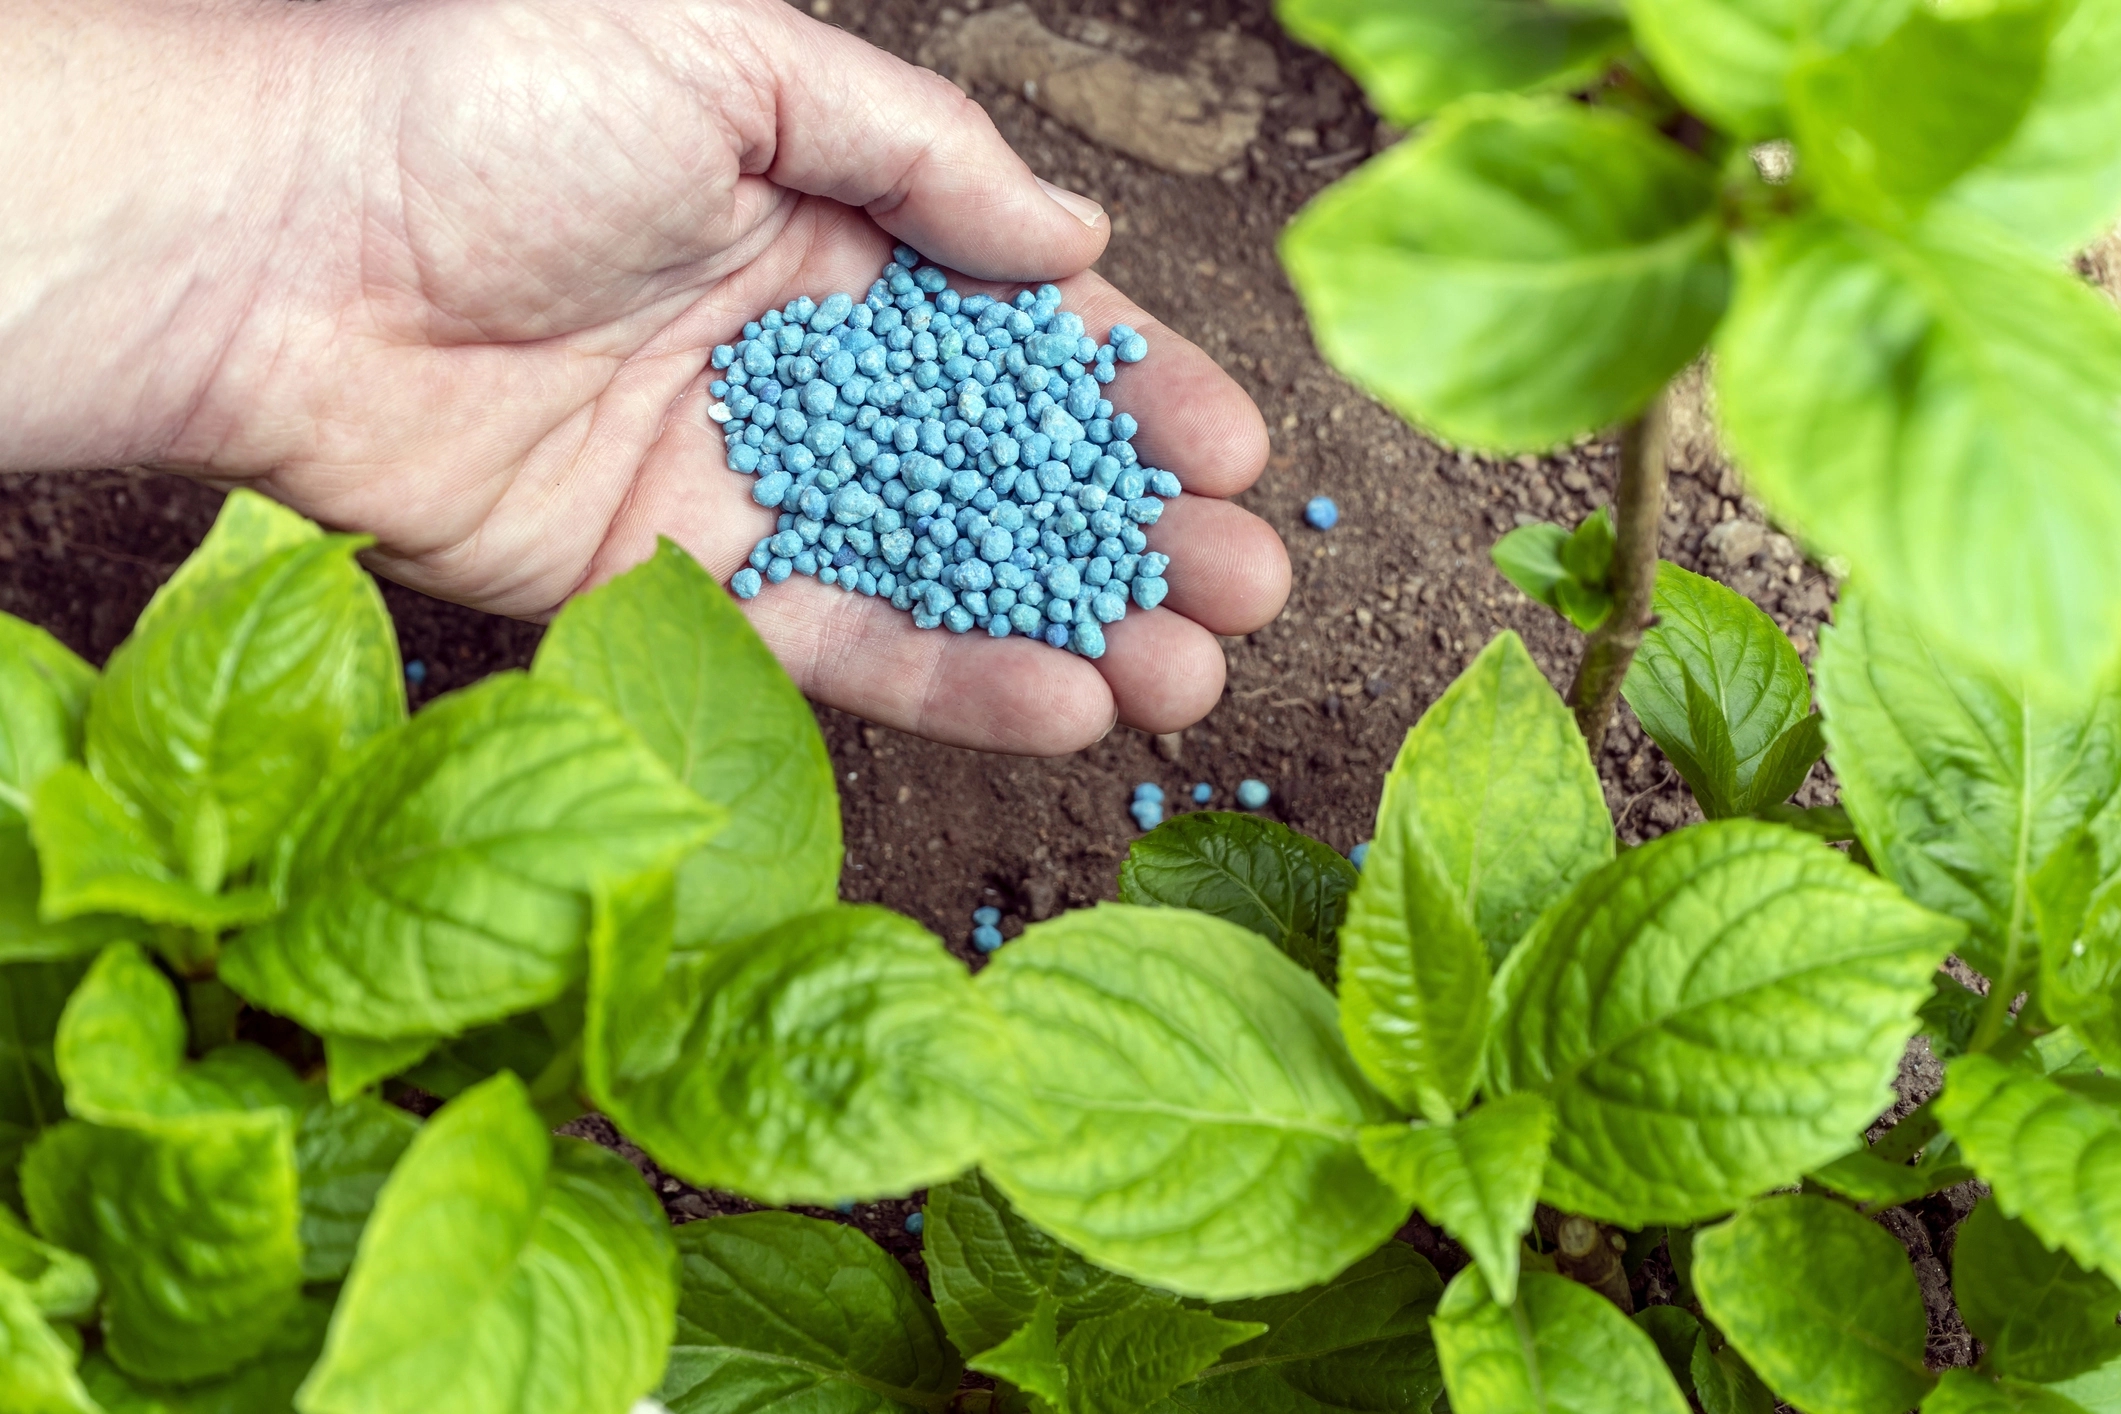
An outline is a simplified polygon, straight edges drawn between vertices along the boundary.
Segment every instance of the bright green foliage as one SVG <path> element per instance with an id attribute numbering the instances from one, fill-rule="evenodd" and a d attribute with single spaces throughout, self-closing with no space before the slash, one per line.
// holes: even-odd
<path id="1" fill-rule="evenodd" d="M 450 1103 L 421 1129 L 378 1197 L 315 1368 L 296 1397 L 300 1414 L 420 1414 L 459 1410 L 514 1414 L 621 1414 L 661 1376 L 676 1310 L 675 1258 L 662 1208 L 624 1159 L 585 1143 L 548 1137 L 515 1076 L 503 1073 Z"/>
<path id="2" fill-rule="evenodd" d="M 80 1320 L 90 1315 L 101 1292 L 93 1268 L 79 1255 L 40 1240 L 18 1219 L 12 1209 L 0 1205 L 0 1272 L 19 1283 L 28 1299 L 43 1316 L 55 1320 Z"/>
<path id="3" fill-rule="evenodd" d="M 1882 39 L 1912 6 L 1909 0 L 1628 0 L 1636 37 L 1663 77 L 1689 106 L 1745 138 L 1765 137 L 1786 129 L 1784 111 L 1786 78 L 1798 54 Z"/>
<path id="4" fill-rule="evenodd" d="M 299 1176 L 304 1279 L 311 1282 L 339 1280 L 345 1276 L 378 1192 L 420 1127 L 418 1121 L 404 1111 L 367 1096 L 359 1096 L 343 1104 L 316 1104 L 304 1117 L 295 1140 Z"/>
<path id="5" fill-rule="evenodd" d="M 215 1380 L 179 1386 L 158 1385 L 133 1379 L 100 1355 L 90 1355 L 82 1365 L 82 1380 L 106 1414 L 284 1414 L 293 1407 L 293 1396 L 319 1353 L 331 1311 L 330 1301 L 306 1295 L 277 1330 L 259 1357 L 233 1374 Z"/>
<path id="6" fill-rule="evenodd" d="M 2097 832 L 2078 830 L 2055 849 L 2033 877 L 2030 890 L 2033 918 L 2041 940 L 2039 978 L 2042 1010 L 2049 1019 L 2068 1025 L 2081 1043 L 2109 1069 L 2121 1068 L 2121 878 L 2104 878 L 2101 837 L 2112 832 L 2112 826 L 2102 819 Z"/>
<path id="7" fill-rule="evenodd" d="M 1497 1098 L 1448 1124 L 1379 1127 L 1363 1133 L 1363 1153 L 1373 1168 L 1413 1204 L 1442 1225 L 1476 1259 L 1498 1305 L 1508 1306 L 1515 1301 L 1521 1239 L 1530 1225 L 1555 1120 L 1551 1106 L 1538 1094 L 1522 1092 Z"/>
<path id="8" fill-rule="evenodd" d="M 2121 391 L 2121 318 L 2082 282 L 2031 257 L 1933 224 L 1902 238 L 1817 217 L 1774 229 L 1745 250 L 1739 296 L 1717 342 L 1719 410 L 1731 445 L 1757 490 L 1812 542 L 1857 564 L 1868 587 L 1954 644 L 2002 667 L 2037 672 L 2057 690 L 2077 689 L 2110 666 L 2121 625 L 2121 561 L 2109 552 L 2121 515 L 2121 485 L 2109 472 L 2121 457 L 2121 425 L 2110 412 Z"/>
<path id="9" fill-rule="evenodd" d="M 1364 1167 L 1356 1142 L 1360 1128 L 1389 1118 L 1387 1106 L 1365 1083 L 1341 1040 L 1330 996 L 1316 979 L 1257 935 L 1221 920 L 1175 910 L 1106 905 L 1034 926 L 997 956 L 975 981 L 1022 1047 L 1008 1084 L 994 1078 L 985 1170 L 1021 1213 L 1095 1263 L 1185 1294 L 1223 1300 L 1289 1289 L 1328 1278 L 1388 1237 L 1404 1215 L 1403 1204 Z"/>
<path id="10" fill-rule="evenodd" d="M 1136 1414 L 1211 1365 L 1233 1347 L 1248 1344 L 1267 1332 L 1263 1323 L 1227 1320 L 1206 1312 L 1173 1306 L 1154 1306 L 1081 1321 L 1058 1341 L 1057 1353 L 1064 1394 L 1055 1414 Z M 1051 1389 L 1050 1373 L 1044 1382 Z"/>
<path id="11" fill-rule="evenodd" d="M 1176 816 L 1134 842 L 1119 872 L 1119 897 L 1123 903 L 1188 908 L 1223 918 L 1260 934 L 1332 987 L 1337 979 L 1337 934 L 1360 876 L 1353 866 L 1333 849 L 1276 822 L 1236 812 L 1196 812 Z"/>
<path id="12" fill-rule="evenodd" d="M 979 1088 L 988 1055 L 982 1005 L 964 969 L 932 934 L 902 916 L 875 907 L 843 907 L 796 918 L 738 946 L 707 952 L 672 953 L 667 885 L 650 878 L 609 895 L 593 940 L 592 1001 L 584 1043 L 588 1089 L 624 1130 L 670 1170 L 700 1185 L 736 1190 L 769 1203 L 833 1201 L 903 1192 L 960 1174 L 976 1159 L 980 1116 Z"/>
<path id="13" fill-rule="evenodd" d="M 675 1414 L 742 1414 L 763 1410 L 813 1410 L 842 1414 L 884 1414 L 907 1409 L 941 1411 L 957 1388 L 963 1364 L 945 1339 L 937 1317 L 898 1263 L 854 1229 L 786 1213 L 762 1212 L 686 1224 L 675 1233 L 681 1273 L 676 1342 L 657 1397 Z"/>
<path id="14" fill-rule="evenodd" d="M 1873 1211 L 1906 1203 L 1974 1177 L 1973 1171 L 1962 1162 L 1956 1147 L 1947 1141 L 1929 1146 L 1919 1162 L 1911 1165 L 1887 1160 L 1861 1145 L 1839 1158 L 1812 1171 L 1807 1177 Z"/>
<path id="15" fill-rule="evenodd" d="M 190 562 L 194 574 L 165 590 L 164 612 L 144 616 L 132 636 L 115 651 L 91 696 L 84 746 L 89 767 L 113 795 L 137 808 L 161 854 L 181 877 L 210 893 L 257 858 L 318 785 L 369 738 L 404 719 L 405 705 L 394 631 L 376 588 L 352 559 L 366 538 L 320 535 L 307 525 L 299 542 L 254 559 L 255 546 L 213 535 Z"/>
<path id="16" fill-rule="evenodd" d="M 536 1110 L 555 1128 L 582 1114 L 588 1106 L 581 1096 L 581 1049 L 585 1022 L 584 987 L 578 985 L 536 1012 L 519 1014 L 441 1043 L 403 1074 L 407 1082 L 441 1098 L 453 1098 L 493 1075 L 507 1069 L 524 1081 Z"/>
<path id="17" fill-rule="evenodd" d="M 26 822 L 35 785 L 54 767 L 81 756 L 82 720 L 97 673 L 49 633 L 10 615 L 0 614 L 0 829 Z"/>
<path id="18" fill-rule="evenodd" d="M 1961 1318 L 1984 1347 L 1984 1369 L 2043 1384 L 2083 1374 L 2121 1356 L 2121 1327 L 2115 1324 L 2121 1309 L 2121 1292 L 2107 1276 L 2080 1268 L 2066 1252 L 2049 1250 L 2024 1224 L 2004 1216 L 1996 1200 L 1983 1201 L 1957 1228 L 1953 1251 L 1953 1288 Z"/>
<path id="19" fill-rule="evenodd" d="M 1827 846 L 1778 827 L 1727 820 L 1668 835 L 1625 855 L 1590 878 L 1542 920 L 1497 981 L 1499 1012 L 1488 1055 L 1489 1082 L 1499 1091 L 1540 1090 L 1555 1105 L 1557 1123 L 1542 1196 L 1556 1207 L 1633 1227 L 1706 1218 L 1759 1191 L 1785 1183 L 1843 1152 L 1891 1099 L 1889 1084 L 1934 970 L 1962 934 L 1950 921 L 1925 912 Z"/>
<path id="20" fill-rule="evenodd" d="M 1946 1089 L 1935 1103 L 1939 1116 L 1992 1187 L 2000 1212 L 2023 1221 L 2044 1242 L 2061 1247 L 2085 1266 L 2121 1281 L 2121 1108 L 2108 1086 L 2077 1087 L 2004 1065 L 1985 1055 L 1968 1055 L 1948 1067 Z"/>
<path id="21" fill-rule="evenodd" d="M 1566 1278 L 1536 1271 L 1524 1274 L 1515 1306 L 1497 1306 L 1480 1274 L 1468 1268 L 1452 1280 L 1432 1324 L 1453 1414 L 1687 1414 L 1688 1404 L 1651 1339 L 1606 1299 Z"/>
<path id="22" fill-rule="evenodd" d="M 43 961 L 91 954 L 116 938 L 134 936 L 143 930 L 130 919 L 94 914 L 49 923 L 39 916 L 42 876 L 27 825 L 0 821 L 0 963 Z"/>
<path id="23" fill-rule="evenodd" d="M 683 783 L 728 811 L 728 827 L 678 866 L 676 939 L 681 951 L 745 937 L 835 902 L 842 857 L 840 817 L 831 764 L 810 707 L 724 590 L 682 549 L 663 539 L 654 558 L 568 604 L 539 645 L 534 674 L 597 698 L 618 711 Z"/>
<path id="24" fill-rule="evenodd" d="M 19 1202 L 15 1172 L 22 1152 L 39 1133 L 65 1118 L 63 1091 L 52 1052 L 52 1041 L 64 1001 L 83 971 L 79 963 L 26 963 L 0 966 L 0 1203 Z"/>
<path id="25" fill-rule="evenodd" d="M 13 1414 L 104 1414 L 80 1383 L 76 1370 L 77 1352 L 48 1323 L 27 1286 L 0 1267 L 0 1406 Z"/>
<path id="26" fill-rule="evenodd" d="M 326 1033 L 384 1038 L 446 1034 L 551 1001 L 585 970 L 588 891 L 601 881 L 668 864 L 702 844 L 727 816 L 686 789 L 611 710 L 568 689 L 516 674 L 502 674 L 434 703 L 406 726 L 377 740 L 356 764 L 327 787 L 302 819 L 276 873 L 286 912 L 237 938 L 223 959 L 221 977 L 248 999 Z"/>
<path id="27" fill-rule="evenodd" d="M 1735 1349 L 1728 1344 L 1713 1349 L 1708 1332 L 1702 1331 L 1696 1339 L 1688 1361 L 1688 1385 L 1701 1404 L 1704 1414 L 1773 1414 L 1778 1401 Z"/>
<path id="28" fill-rule="evenodd" d="M 1486 1015 L 1490 960 L 1503 957 L 1546 905 L 1612 856 L 1612 831 L 1601 788 L 1573 720 L 1515 635 L 1506 632 L 1490 644 L 1412 729 L 1386 782 L 1374 839 L 1342 933 L 1342 1026 L 1365 1073 L 1403 1105 L 1441 1123 L 1463 1106 L 1475 1081 Z"/>
<path id="29" fill-rule="evenodd" d="M 2051 1389 L 2009 1378 L 1991 1379 L 1964 1368 L 1944 1371 L 1939 1382 L 1920 1406 L 1921 1414 L 2089 1414 L 2084 1406 Z"/>
<path id="30" fill-rule="evenodd" d="M 1361 83 L 1378 111 L 1393 122 L 1411 127 L 1452 100 L 1471 94 L 1539 89 L 1569 90 L 1589 82 L 1626 45 L 1627 25 L 1613 17 L 1533 0 L 1280 0 L 1275 13 L 1296 39 L 1327 52 Z"/>
<path id="31" fill-rule="evenodd" d="M 1705 1310 L 1774 1390 L 1811 1414 L 1900 1414 L 1920 1401 L 1934 1380 L 1922 1363 L 1928 1328 L 1922 1300 L 1904 1249 L 1882 1228 L 1838 1204 L 1814 1196 L 1794 1195 L 1766 1199 L 1694 1237 L 1692 1280 Z"/>
<path id="32" fill-rule="evenodd" d="M 1712 819 L 1751 814 L 1794 793 L 1824 749 L 1817 720 L 1809 714 L 1810 684 L 1794 646 L 1764 611 L 1733 590 L 1667 562 L 1659 562 L 1654 607 L 1658 622 L 1648 629 L 1623 681 L 1623 693 L 1642 725 L 1689 784 L 1705 815 Z"/>
<path id="33" fill-rule="evenodd" d="M 1534 98 L 1475 98 L 1453 105 L 1423 131 L 1319 196 L 1285 233 L 1281 252 L 1325 352 L 1337 366 L 1415 420 L 1449 440 L 1504 449 L 1542 448 L 1633 414 L 1695 355 L 1723 312 L 1730 279 L 1711 168 L 1684 149 L 1618 113 Z"/>
<path id="34" fill-rule="evenodd" d="M 2121 785 L 2121 693 L 2108 690 L 2077 706 L 2059 705 L 1954 658 L 1867 592 L 1843 597 L 1835 626 L 1823 634 L 1818 683 L 1833 761 L 1845 804 L 1878 868 L 1919 903 L 1968 922 L 1972 930 L 1962 952 L 1974 967 L 2013 992 L 2036 964 L 2033 880 L 2051 854 L 2087 825 L 2112 856 L 2121 857 L 2121 815 L 2109 807 Z"/>
<path id="35" fill-rule="evenodd" d="M 975 1354 L 968 1362 L 969 1368 L 1014 1386 L 1037 1401 L 1033 1409 L 1066 1410 L 1069 1403 L 1068 1371 L 1062 1353 L 1057 1300 L 1041 1296 L 1028 1322 L 994 1347 Z"/>
<path id="36" fill-rule="evenodd" d="M 1427 1409 L 1443 1381 L 1428 1324 L 1444 1286 L 1428 1261 L 1400 1242 L 1389 1242 L 1325 1285 L 1289 1295 L 1218 1304 L 1214 1314 L 1227 1319 L 1265 1323 L 1268 1333 L 1226 1351 L 1219 1362 L 1173 1392 L 1155 1414 L 1316 1414 L 1328 1410 Z"/>
<path id="37" fill-rule="evenodd" d="M 1549 523 L 1527 524 L 1507 533 L 1491 547 L 1490 556 L 1501 573 L 1530 598 L 1560 612 L 1584 633 L 1597 629 L 1609 617 L 1613 603 L 1609 582 L 1615 533 L 1609 509 L 1602 508 L 1585 519 L 1573 532 Z"/>
<path id="38" fill-rule="evenodd" d="M 329 1093 L 334 1103 L 344 1103 L 385 1079 L 405 1072 L 418 1064 L 439 1044 L 439 1038 L 423 1036 L 387 1040 L 350 1036 L 327 1035 L 323 1038 L 327 1062 Z"/>

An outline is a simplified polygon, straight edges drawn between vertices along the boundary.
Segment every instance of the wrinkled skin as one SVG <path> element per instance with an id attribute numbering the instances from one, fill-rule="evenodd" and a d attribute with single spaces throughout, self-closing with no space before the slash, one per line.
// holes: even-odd
<path id="1" fill-rule="evenodd" d="M 725 581 L 770 526 L 706 416 L 707 357 L 748 319 L 801 293 L 863 292 L 900 239 L 994 293 L 1052 278 L 1096 333 L 1124 321 L 1149 336 L 1151 356 L 1122 372 L 1110 395 L 1140 420 L 1143 459 L 1177 472 L 1187 489 L 1148 535 L 1172 560 L 1166 606 L 1110 626 L 1106 656 L 1094 663 L 1025 640 L 919 631 L 888 605 L 797 578 L 747 605 L 751 618 L 807 694 L 867 718 L 953 743 L 1031 754 L 1075 750 L 1122 722 L 1159 732 L 1197 721 L 1220 696 L 1224 668 L 1215 635 L 1249 633 L 1277 613 L 1287 593 L 1288 560 L 1272 529 L 1227 501 L 1261 473 L 1268 443 L 1256 409 L 1212 361 L 1089 271 L 1110 230 L 1094 204 L 1041 184 L 954 86 L 770 0 L 330 0 L 317 4 L 0 0 L 0 15 L 34 62 L 0 108 L 0 166 L 29 175 L 0 196 L 0 230 L 30 234 L 0 249 L 0 468 L 168 465 L 223 486 L 251 484 L 331 526 L 373 534 L 372 567 L 426 593 L 534 619 L 675 538 Z"/>

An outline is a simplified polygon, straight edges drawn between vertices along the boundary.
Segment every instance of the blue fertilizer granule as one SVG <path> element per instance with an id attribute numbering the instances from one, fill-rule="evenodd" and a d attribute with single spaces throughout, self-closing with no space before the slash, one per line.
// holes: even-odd
<path id="1" fill-rule="evenodd" d="M 1192 788 L 1191 797 L 1196 804 L 1206 804 L 1212 799 L 1214 792 L 1212 785 L 1203 781 Z"/>
<path id="2" fill-rule="evenodd" d="M 1371 841 L 1363 841 L 1352 847 L 1347 856 L 1358 872 L 1363 868 L 1370 846 Z"/>
<path id="3" fill-rule="evenodd" d="M 972 941 L 976 949 L 982 953 L 992 953 L 1003 945 L 1004 939 L 998 928 L 991 924 L 982 923 L 973 930 Z"/>
<path id="4" fill-rule="evenodd" d="M 1050 284 L 1005 301 L 951 290 L 943 273 L 903 245 L 861 303 L 841 292 L 818 302 L 806 295 L 745 325 L 742 341 L 714 349 L 711 417 L 724 428 L 729 466 L 754 478 L 753 500 L 780 511 L 776 527 L 731 580 L 731 591 L 745 600 L 795 574 L 894 604 L 921 628 L 1029 637 L 1095 659 L 1105 651 L 1105 629 L 1133 610 L 1155 609 L 1167 595 L 1168 556 L 1149 551 L 1145 532 L 1181 488 L 1175 474 L 1142 464 L 1131 442 L 1138 424 L 1103 395 L 1122 363 L 1138 363 L 1148 351 L 1142 334 L 1117 324 L 1100 345 Z"/>
<path id="5" fill-rule="evenodd" d="M 904 1225 L 905 1231 L 912 1235 L 920 1236 L 924 1229 L 924 1217 L 922 1212 L 917 1211 L 906 1217 Z"/>
<path id="6" fill-rule="evenodd" d="M 973 911 L 972 918 L 975 925 L 982 926 L 997 926 L 1001 920 L 1001 913 L 999 909 L 992 906 L 982 906 Z"/>
<path id="7" fill-rule="evenodd" d="M 1268 786 L 1263 782 L 1256 779 L 1246 779 L 1239 784 L 1236 793 L 1237 802 L 1244 810 L 1257 810 L 1267 803 L 1271 794 Z"/>
<path id="8" fill-rule="evenodd" d="M 414 686 L 418 686 L 424 683 L 428 674 L 428 670 L 424 662 L 419 659 L 413 659 L 404 664 L 404 675 L 408 683 Z"/>
<path id="9" fill-rule="evenodd" d="M 1330 530 L 1338 523 L 1339 513 L 1336 503 L 1329 497 L 1319 496 L 1307 501 L 1304 511 L 1304 520 L 1313 528 L 1322 531 Z"/>

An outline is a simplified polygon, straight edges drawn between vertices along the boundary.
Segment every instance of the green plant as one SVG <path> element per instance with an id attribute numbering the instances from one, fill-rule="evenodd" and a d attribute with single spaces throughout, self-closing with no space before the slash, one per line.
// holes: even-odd
<path id="1" fill-rule="evenodd" d="M 1477 447 L 1528 451 L 1624 423 L 1614 611 L 1590 644 L 1572 699 L 1594 734 L 1647 616 L 1662 479 L 1658 390 L 1707 347 L 1714 352 L 1718 417 L 1748 481 L 1778 515 L 1934 640 L 2055 694 L 2104 681 L 2121 645 L 2121 525 L 2120 318 L 2058 262 L 2104 231 L 2121 208 L 2121 5 L 2109 0 L 1749 4 L 1734 0 L 1279 0 L 1285 24 L 1350 67 L 1387 119 L 1420 131 L 1323 193 L 1287 231 L 1282 253 L 1329 357 L 1358 381 L 1443 438 Z"/>

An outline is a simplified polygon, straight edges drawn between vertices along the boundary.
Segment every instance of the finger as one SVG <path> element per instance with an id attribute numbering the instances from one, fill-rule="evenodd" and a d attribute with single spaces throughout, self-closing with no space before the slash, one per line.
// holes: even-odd
<path id="1" fill-rule="evenodd" d="M 1090 661 L 1019 636 L 997 641 L 979 629 L 967 634 L 912 629 L 906 615 L 881 599 L 872 599 L 796 577 L 744 605 L 745 612 L 805 695 L 868 720 L 951 745 L 1022 755 L 1059 755 L 1082 749 L 1107 735 L 1115 720 L 1114 696 Z"/>
<path id="2" fill-rule="evenodd" d="M 760 172 L 777 184 L 866 210 L 884 229 L 935 260 L 989 279 L 1050 279 L 1084 270 L 1101 255 L 1111 229 L 1102 207 L 1040 181 L 1003 140 L 982 108 L 952 84 L 774 0 L 750 8 L 744 36 L 760 59 L 771 111 L 741 114 L 737 121 L 748 148 L 743 169 Z"/>
<path id="3" fill-rule="evenodd" d="M 1146 532 L 1151 548 L 1172 557 L 1165 577 L 1170 587 L 1165 606 L 1220 636 L 1249 634 L 1273 619 L 1287 602 L 1292 572 L 1285 546 L 1271 525 L 1230 502 L 1188 495 L 1166 502 L 1162 518 Z"/>
<path id="4" fill-rule="evenodd" d="M 1105 628 L 1106 653 L 1095 662 L 1118 708 L 1118 720 L 1145 732 L 1158 733 L 1179 730 L 1203 719 L 1222 697 L 1226 669 L 1221 647 L 1209 632 L 1183 616 L 1161 609 L 1146 613 L 1135 612 Z"/>

